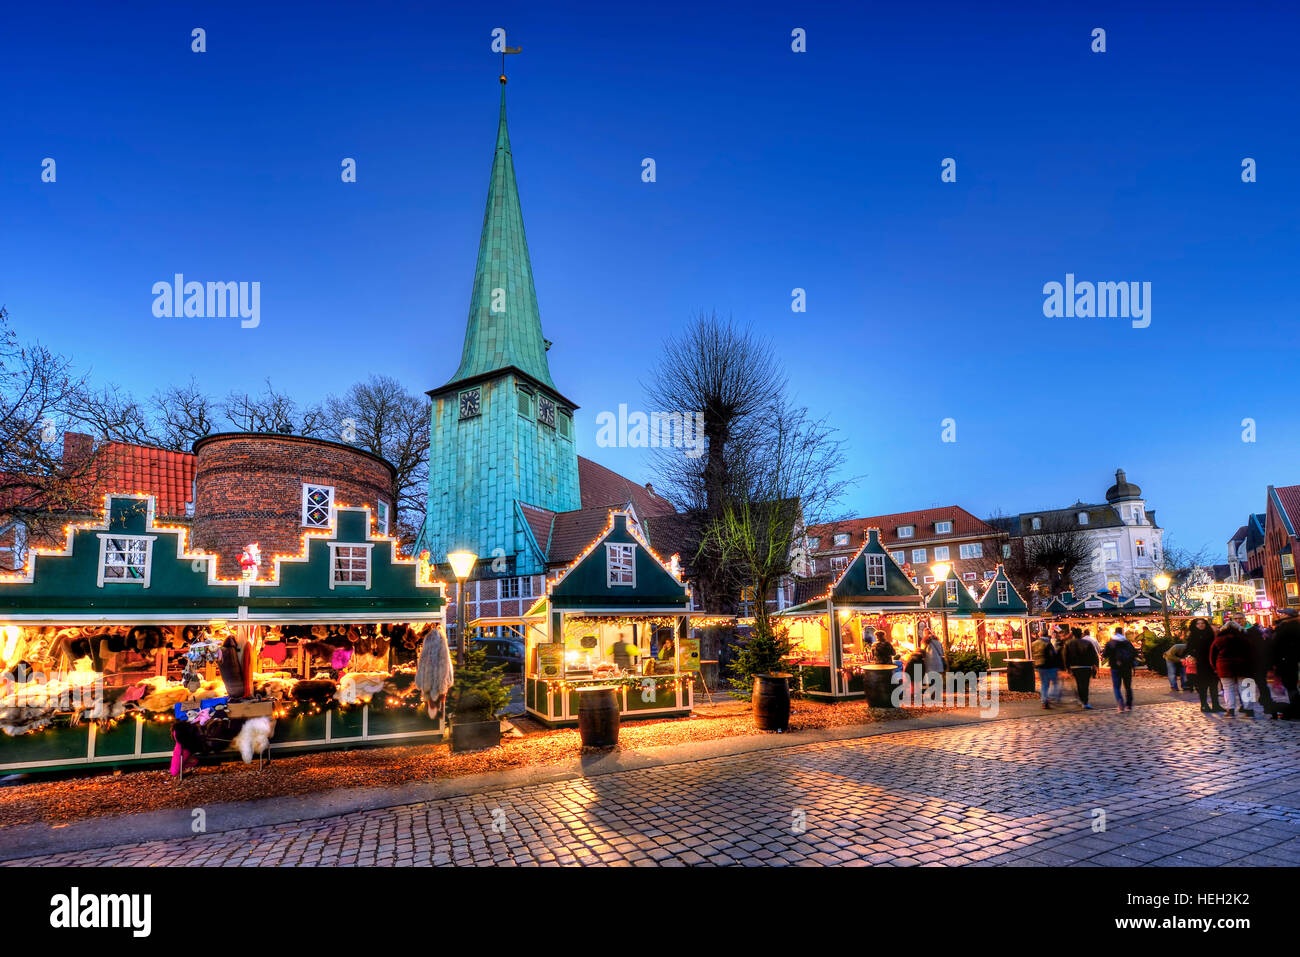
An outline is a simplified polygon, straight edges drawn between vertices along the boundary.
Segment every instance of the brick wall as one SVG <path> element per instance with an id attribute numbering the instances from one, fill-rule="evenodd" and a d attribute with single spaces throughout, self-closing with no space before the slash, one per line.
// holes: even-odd
<path id="1" fill-rule="evenodd" d="M 192 537 L 194 547 L 219 555 L 218 574 L 224 577 L 238 576 L 238 557 L 247 543 L 258 542 L 263 555 L 262 575 L 269 574 L 271 556 L 296 554 L 301 550 L 303 485 L 333 486 L 335 506 L 370 506 L 373 514 L 378 500 L 388 503 L 391 524 L 395 517 L 393 472 L 383 461 L 348 446 L 319 440 L 240 433 L 206 438 L 197 443 L 196 498 Z"/>

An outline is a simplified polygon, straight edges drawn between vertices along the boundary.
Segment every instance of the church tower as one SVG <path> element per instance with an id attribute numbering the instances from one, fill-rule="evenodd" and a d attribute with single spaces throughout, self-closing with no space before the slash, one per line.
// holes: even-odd
<path id="1" fill-rule="evenodd" d="M 461 360 L 448 383 L 429 392 L 432 401 L 427 514 L 418 545 L 441 563 L 449 551 L 468 549 L 480 556 L 476 577 L 494 574 L 526 575 L 543 573 L 546 542 L 536 543 L 519 506 L 530 505 L 553 511 L 568 511 L 581 507 L 573 414 L 577 406 L 557 391 L 546 359 L 550 343 L 544 339 L 508 135 L 503 74 L 499 123 Z"/>

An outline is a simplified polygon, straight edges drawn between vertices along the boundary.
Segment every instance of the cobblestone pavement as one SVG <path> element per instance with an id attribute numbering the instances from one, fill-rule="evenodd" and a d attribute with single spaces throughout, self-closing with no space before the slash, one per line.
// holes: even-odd
<path id="1" fill-rule="evenodd" d="M 25 859 L 14 864 L 133 865 L 391 865 L 470 864 L 528 866 L 556 864 L 685 865 L 1278 865 L 1300 865 L 1300 723 L 1213 719 L 1184 702 L 1143 707 L 1127 714 L 1104 712 L 1045 715 L 791 747 L 343 815 L 337 817 Z"/>

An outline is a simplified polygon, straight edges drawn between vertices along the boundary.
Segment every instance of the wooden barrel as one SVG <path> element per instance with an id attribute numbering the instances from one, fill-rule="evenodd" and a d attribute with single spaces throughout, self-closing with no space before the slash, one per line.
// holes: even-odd
<path id="1" fill-rule="evenodd" d="M 754 675 L 754 684 L 752 697 L 755 726 L 760 730 L 773 731 L 786 731 L 789 725 L 790 707 L 789 674 Z"/>
<path id="2" fill-rule="evenodd" d="M 615 688 L 597 688 L 578 692 L 579 701 L 578 722 L 583 747 L 610 748 L 617 744 L 620 722 L 619 695 Z"/>

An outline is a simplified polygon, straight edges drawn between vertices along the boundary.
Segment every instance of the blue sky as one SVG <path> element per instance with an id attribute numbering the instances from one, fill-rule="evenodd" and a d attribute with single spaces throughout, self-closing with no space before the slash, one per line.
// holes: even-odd
<path id="1" fill-rule="evenodd" d="M 1292 388 L 1297 350 L 1296 265 L 1300 252 L 1296 47 L 1300 17 L 1285 5 L 1181 5 L 1146 13 L 1122 4 L 949 5 L 683 4 L 379 4 L 55 4 L 9 8 L 1 44 L 0 295 L 20 333 L 71 355 L 97 379 L 145 392 L 192 376 L 214 393 L 257 388 L 265 377 L 306 402 L 379 371 L 421 391 L 447 381 L 459 358 L 496 124 L 498 60 L 488 47 L 498 25 L 525 51 L 510 61 L 511 140 L 554 379 L 577 402 L 580 451 L 639 479 L 651 478 L 642 451 L 595 448 L 596 414 L 641 402 L 641 385 L 661 343 L 702 309 L 747 321 L 778 343 L 800 402 L 829 416 L 850 443 L 849 473 L 863 476 L 844 508 L 861 515 L 957 503 L 980 515 L 1099 500 L 1118 466 L 1140 485 L 1173 540 L 1216 549 L 1263 502 L 1266 485 L 1300 483 L 1300 421 Z M 235 320 L 154 318 L 151 285 L 179 271 L 191 279 L 261 281 L 261 326 L 242 330 Z M 1044 318 L 1042 285 L 1070 272 L 1082 280 L 1151 282 L 1152 321 Z M 340 182 L 341 158 L 357 158 L 358 183 Z M 190 52 L 191 28 L 207 30 L 207 53 Z M 957 183 L 940 182 L 942 158 L 957 159 Z M 1258 183 L 1241 182 L 1242 158 L 1258 161 Z M 792 288 L 807 289 L 807 313 L 791 313 Z M 1092 28 L 1107 30 L 1107 52 L 1090 52 Z M 41 183 L 42 158 L 57 160 L 57 182 Z M 656 159 L 657 183 L 641 182 L 642 158 Z M 807 53 L 791 52 L 793 28 L 807 30 Z M 956 420 L 957 442 L 940 442 L 942 419 Z M 1242 442 L 1242 419 L 1256 420 L 1257 442 Z"/>

